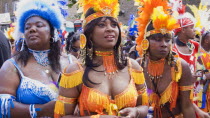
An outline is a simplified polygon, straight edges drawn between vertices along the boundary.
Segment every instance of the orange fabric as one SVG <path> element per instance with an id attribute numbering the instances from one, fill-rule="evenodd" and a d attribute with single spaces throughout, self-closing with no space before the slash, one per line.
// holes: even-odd
<path id="1" fill-rule="evenodd" d="M 149 101 L 150 105 L 153 105 L 154 107 L 154 112 L 155 116 L 158 116 L 158 118 L 161 118 L 162 116 L 161 110 L 162 106 L 163 105 L 167 103 L 168 101 L 170 104 L 170 110 L 171 110 L 176 107 L 177 97 L 178 97 L 179 89 L 178 82 L 181 77 L 182 70 L 181 67 L 181 60 L 179 59 L 178 58 L 177 63 L 178 71 L 175 71 L 174 67 L 171 68 L 171 74 L 172 80 L 171 82 L 165 90 L 165 91 L 160 94 L 161 97 L 157 96 L 159 95 L 153 92 L 151 94 L 149 91 Z"/>
<path id="2" fill-rule="evenodd" d="M 62 96 L 58 96 L 57 101 L 60 101 L 67 104 L 71 104 L 76 103 L 77 99 L 78 98 L 69 98 Z"/>
<path id="3" fill-rule="evenodd" d="M 138 94 L 136 89 L 135 84 L 133 81 L 133 79 L 132 78 L 127 88 L 121 93 L 115 96 L 113 100 L 112 100 L 110 96 L 101 92 L 96 89 L 87 87 L 88 86 L 83 85 L 81 94 L 80 95 L 79 100 L 79 104 L 81 116 L 85 116 L 84 111 L 93 112 L 95 112 L 99 114 L 104 114 L 103 111 L 106 110 L 106 112 L 110 115 L 117 115 L 117 111 L 123 108 L 128 107 L 135 107 L 136 105 Z"/>
<path id="4" fill-rule="evenodd" d="M 210 54 L 205 52 L 205 50 L 201 48 L 201 50 L 200 50 L 202 54 L 201 58 L 202 62 L 205 67 L 205 69 L 210 70 Z"/>
<path id="5" fill-rule="evenodd" d="M 190 86 L 179 86 L 180 91 L 186 91 L 191 90 L 195 87 L 192 85 L 188 85 Z"/>

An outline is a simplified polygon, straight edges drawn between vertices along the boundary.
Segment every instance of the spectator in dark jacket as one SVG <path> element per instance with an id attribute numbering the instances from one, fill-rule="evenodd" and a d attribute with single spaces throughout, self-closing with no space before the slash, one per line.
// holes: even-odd
<path id="1" fill-rule="evenodd" d="M 0 69 L 1 67 L 4 62 L 5 61 L 11 57 L 11 50 L 10 46 L 9 41 L 6 37 L 3 32 L 0 31 Z"/>

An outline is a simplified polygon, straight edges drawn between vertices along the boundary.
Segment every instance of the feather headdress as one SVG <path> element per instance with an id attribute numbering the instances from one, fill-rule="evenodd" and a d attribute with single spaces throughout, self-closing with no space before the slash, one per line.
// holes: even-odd
<path id="1" fill-rule="evenodd" d="M 178 26 L 175 17 L 174 19 L 171 15 L 170 16 L 168 11 L 170 8 L 168 5 L 168 4 L 167 0 L 140 0 L 142 7 L 139 7 L 139 13 L 138 11 L 139 17 L 136 19 L 138 23 L 138 28 L 139 34 L 136 40 L 138 53 L 142 58 L 143 54 L 143 51 L 145 46 L 145 42 L 142 40 L 146 39 L 146 37 L 153 34 L 160 33 L 164 34 L 169 32 Z M 155 29 L 151 31 L 146 31 L 148 25 L 152 20 L 153 26 Z"/>
<path id="2" fill-rule="evenodd" d="M 16 38 L 22 33 L 24 33 L 24 26 L 27 19 L 33 16 L 39 16 L 46 20 L 56 29 L 61 29 L 61 28 L 63 24 L 64 19 L 58 4 L 56 0 L 20 0 L 20 2 L 18 2 L 16 14 L 17 20 L 17 27 L 15 35 L 18 35 Z"/>
<path id="3" fill-rule="evenodd" d="M 199 7 L 197 7 L 194 5 L 188 5 L 193 13 L 197 22 L 196 23 L 195 25 L 196 33 L 200 35 L 202 33 L 206 30 L 209 30 L 210 28 L 210 21 L 208 20 L 210 17 L 210 9 L 208 9 L 206 5 L 204 5 L 200 4 Z"/>
<path id="4" fill-rule="evenodd" d="M 92 14 L 86 18 L 84 20 L 84 25 L 88 24 L 88 23 L 97 18 L 106 16 L 113 17 L 117 19 L 117 17 L 119 13 L 119 4 L 118 0 L 79 0 L 78 2 L 79 6 L 83 8 L 83 15 L 89 10 L 87 9 L 93 8 L 93 10 L 97 13 Z"/>

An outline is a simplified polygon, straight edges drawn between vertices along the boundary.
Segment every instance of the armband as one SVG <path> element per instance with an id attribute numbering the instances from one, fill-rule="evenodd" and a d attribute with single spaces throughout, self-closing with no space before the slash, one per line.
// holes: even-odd
<path id="1" fill-rule="evenodd" d="M 16 97 L 13 96 L 9 94 L 0 94 L 0 106 L 1 116 L 0 117 L 3 116 L 3 118 L 10 118 L 10 109 L 13 108 L 14 108 L 14 104 L 13 101 L 15 101 Z"/>
<path id="2" fill-rule="evenodd" d="M 69 98 L 62 96 L 58 96 L 55 106 L 54 115 L 55 118 L 59 118 L 61 116 L 65 115 L 64 103 L 65 104 L 72 104 L 76 103 L 77 99 L 78 98 Z"/>

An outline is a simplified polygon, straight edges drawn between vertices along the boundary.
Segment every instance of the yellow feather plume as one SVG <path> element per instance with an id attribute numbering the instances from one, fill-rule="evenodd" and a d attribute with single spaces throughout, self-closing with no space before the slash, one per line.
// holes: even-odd
<path id="1" fill-rule="evenodd" d="M 165 10 L 169 9 L 168 2 L 167 0 L 136 0 L 142 5 L 139 7 L 138 16 L 139 14 L 138 18 L 136 18 L 137 23 L 138 27 L 138 36 L 136 40 L 137 45 L 137 49 L 140 56 L 142 57 L 143 55 L 143 49 L 141 47 L 141 43 L 142 41 L 145 37 L 144 38 L 146 31 L 145 32 L 147 25 L 151 19 L 150 19 L 153 12 L 153 9 L 159 6 L 162 6 L 164 10 Z"/>
<path id="2" fill-rule="evenodd" d="M 110 14 L 111 16 L 117 18 L 117 17 L 119 13 L 119 4 L 118 0 L 98 0 L 98 3 L 94 6 L 94 10 L 96 11 L 103 12 L 103 9 L 107 9 L 105 8 L 107 7 L 111 9 Z M 107 12 L 109 12 L 108 10 Z"/>
<path id="3" fill-rule="evenodd" d="M 208 19 L 209 19 L 210 15 L 210 10 L 206 8 L 208 7 L 205 5 L 203 5 L 200 3 L 199 7 L 197 7 L 194 5 L 188 5 L 191 10 L 193 13 L 196 20 L 195 29 L 197 30 L 196 33 L 200 35 L 203 28 L 206 28 L 204 29 L 209 30 L 210 26 L 209 28 L 210 23 Z"/>
<path id="4" fill-rule="evenodd" d="M 162 6 L 158 6 L 160 7 L 154 8 L 153 13 L 151 17 L 151 18 L 153 22 L 153 27 L 154 27 L 156 31 L 161 31 L 163 29 L 167 30 L 165 31 L 167 32 L 172 31 L 174 29 L 179 27 L 179 26 L 176 19 L 165 13 Z"/>

